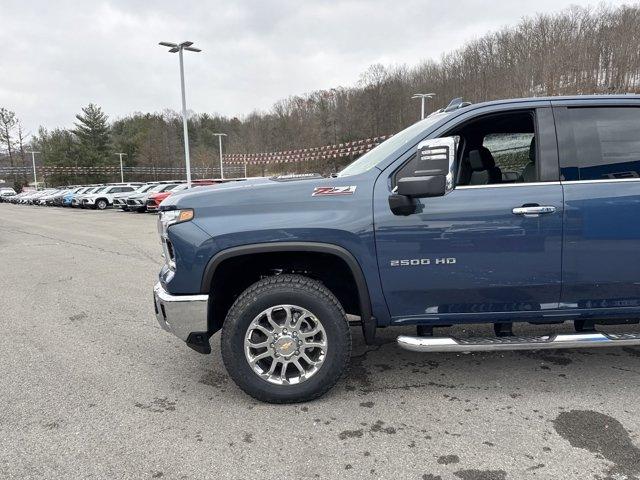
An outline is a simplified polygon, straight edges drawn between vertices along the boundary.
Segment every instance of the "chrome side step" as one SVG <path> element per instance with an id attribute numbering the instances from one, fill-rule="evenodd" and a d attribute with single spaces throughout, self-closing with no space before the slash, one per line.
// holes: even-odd
<path id="1" fill-rule="evenodd" d="M 419 337 L 402 335 L 397 338 L 397 342 L 400 347 L 408 350 L 420 352 L 463 352 L 498 351 L 552 349 L 583 348 L 625 346 L 640 345 L 640 333 L 632 333 L 612 334 L 597 332 L 583 333 L 557 334 L 542 336 L 475 337 L 460 339 L 452 337 Z"/>

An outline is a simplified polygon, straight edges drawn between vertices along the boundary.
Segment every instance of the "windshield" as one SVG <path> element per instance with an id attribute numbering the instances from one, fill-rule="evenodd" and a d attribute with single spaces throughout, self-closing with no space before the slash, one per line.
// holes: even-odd
<path id="1" fill-rule="evenodd" d="M 419 133 L 442 119 L 447 114 L 436 114 L 414 124 L 402 131 L 396 134 L 359 158 L 340 171 L 337 176 L 342 177 L 360 174 L 369 170 L 384 160 L 391 153 L 413 139 Z"/>
<path id="2" fill-rule="evenodd" d="M 102 191 L 107 187 L 101 187 L 97 189 L 92 192 L 93 193 L 97 193 Z"/>
<path id="3" fill-rule="evenodd" d="M 138 193 L 142 193 L 146 192 L 150 190 L 156 186 L 156 184 L 152 184 L 148 185 L 144 185 L 138 188 L 137 191 Z"/>
<path id="4" fill-rule="evenodd" d="M 166 187 L 168 185 L 164 184 L 154 186 L 151 190 L 150 188 L 149 192 L 158 192 L 163 191 Z"/>

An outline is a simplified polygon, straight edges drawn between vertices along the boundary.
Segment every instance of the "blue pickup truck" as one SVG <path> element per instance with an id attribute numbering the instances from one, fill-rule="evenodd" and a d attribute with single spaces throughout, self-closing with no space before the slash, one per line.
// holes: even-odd
<path id="1" fill-rule="evenodd" d="M 229 375 L 247 393 L 260 400 L 277 403 L 308 401 L 330 390 L 347 366 L 351 350 L 350 324 L 360 324 L 366 343 L 374 342 L 377 328 L 414 325 L 417 334 L 398 336 L 399 347 L 422 352 L 480 351 L 640 345 L 640 334 L 598 332 L 594 325 L 638 323 L 640 316 L 640 96 L 630 95 L 533 98 L 470 104 L 459 99 L 389 139 L 331 177 L 256 179 L 208 188 L 197 188 L 171 196 L 162 203 L 158 226 L 166 261 L 153 292 L 159 324 L 200 353 L 211 353 L 209 338 L 221 329 L 221 353 Z M 472 323 L 492 323 L 495 336 L 479 338 L 434 337 L 433 328 Z M 570 321 L 576 332 L 525 337 L 512 335 L 513 322 L 554 324 Z"/>

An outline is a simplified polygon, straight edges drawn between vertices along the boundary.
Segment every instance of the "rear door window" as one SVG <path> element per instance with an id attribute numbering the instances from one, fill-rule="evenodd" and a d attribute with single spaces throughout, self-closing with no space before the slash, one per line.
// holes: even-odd
<path id="1" fill-rule="evenodd" d="M 493 133 L 485 136 L 483 140 L 483 146 L 487 148 L 491 153 L 495 161 L 495 165 L 501 170 L 503 178 L 503 183 L 509 183 L 518 181 L 523 178 L 526 168 L 532 161 L 530 157 L 530 153 L 532 142 L 534 138 L 534 132 L 529 133 Z M 537 181 L 537 178 L 533 178 L 528 181 Z"/>
<path id="2" fill-rule="evenodd" d="M 632 178 L 640 178 L 640 107 L 611 107 L 601 108 L 557 108 L 557 121 L 560 161 L 562 179 L 568 181 L 605 180 Z"/>

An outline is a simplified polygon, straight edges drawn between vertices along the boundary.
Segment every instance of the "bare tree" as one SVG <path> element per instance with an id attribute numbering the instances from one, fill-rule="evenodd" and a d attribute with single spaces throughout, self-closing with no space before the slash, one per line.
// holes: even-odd
<path id="1" fill-rule="evenodd" d="M 14 131 L 18 123 L 15 113 L 3 107 L 0 107 L 0 141 L 6 149 L 7 154 L 9 158 L 11 167 L 15 167 L 13 154 L 14 144 L 14 138 L 13 140 Z"/>

